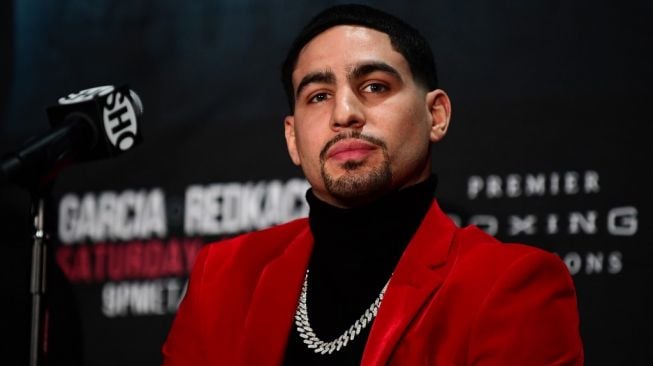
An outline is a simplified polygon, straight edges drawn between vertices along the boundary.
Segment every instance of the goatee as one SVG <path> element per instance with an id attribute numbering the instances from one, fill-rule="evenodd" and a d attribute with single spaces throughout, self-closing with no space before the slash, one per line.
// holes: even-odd
<path id="1" fill-rule="evenodd" d="M 325 185 L 325 189 L 335 198 L 344 203 L 355 204 L 367 202 L 384 193 L 391 188 L 392 180 L 392 175 L 387 147 L 384 141 L 378 138 L 368 135 L 364 135 L 357 131 L 352 131 L 348 133 L 339 134 L 326 143 L 320 154 L 320 165 L 321 175 Z M 327 150 L 336 143 L 345 139 L 359 139 L 379 147 L 383 155 L 383 160 L 379 166 L 370 168 L 365 166 L 365 162 L 357 161 L 346 161 L 340 166 L 346 173 L 336 179 L 328 173 L 325 168 Z"/>

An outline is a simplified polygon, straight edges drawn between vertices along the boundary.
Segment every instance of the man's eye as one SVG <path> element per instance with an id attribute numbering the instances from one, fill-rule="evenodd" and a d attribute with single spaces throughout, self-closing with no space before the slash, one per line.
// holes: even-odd
<path id="1" fill-rule="evenodd" d="M 379 83 L 373 83 L 366 85 L 363 89 L 364 92 L 379 93 L 384 92 L 388 90 L 388 88 L 386 85 Z"/>
<path id="2" fill-rule="evenodd" d="M 329 97 L 330 96 L 326 93 L 318 93 L 309 99 L 309 102 L 312 103 L 318 103 L 327 100 Z"/>

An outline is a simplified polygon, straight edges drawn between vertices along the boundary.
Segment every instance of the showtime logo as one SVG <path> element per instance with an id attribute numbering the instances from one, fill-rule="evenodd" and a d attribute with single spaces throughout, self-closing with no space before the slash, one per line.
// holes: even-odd
<path id="1" fill-rule="evenodd" d="M 125 151 L 131 148 L 134 144 L 136 140 L 137 130 L 136 112 L 131 100 L 120 92 L 116 92 L 107 96 L 106 103 L 103 113 L 103 121 L 106 135 L 113 146 L 118 147 L 121 151 Z"/>

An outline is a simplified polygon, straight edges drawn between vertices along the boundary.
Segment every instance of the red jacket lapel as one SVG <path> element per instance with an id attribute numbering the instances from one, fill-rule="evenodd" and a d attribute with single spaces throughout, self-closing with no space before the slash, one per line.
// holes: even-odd
<path id="1" fill-rule="evenodd" d="M 262 271 L 253 294 L 245 324 L 242 341 L 239 352 L 242 364 L 260 366 L 281 364 L 286 346 L 288 333 L 293 322 L 296 307 L 312 247 L 313 237 L 307 226 L 293 241 L 287 248 L 282 255 L 269 262 Z"/>
<path id="2" fill-rule="evenodd" d="M 452 221 L 443 213 L 434 201 L 424 220 L 404 253 L 397 266 L 390 282 L 377 316 L 373 323 L 361 364 L 366 366 L 386 364 L 393 351 L 407 327 L 425 302 L 439 287 L 442 283 L 448 270 L 446 260 L 456 228 Z"/>

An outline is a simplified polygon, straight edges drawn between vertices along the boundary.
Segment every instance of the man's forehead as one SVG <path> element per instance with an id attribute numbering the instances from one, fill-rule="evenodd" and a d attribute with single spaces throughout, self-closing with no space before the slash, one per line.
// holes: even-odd
<path id="1" fill-rule="evenodd" d="M 298 62 L 302 55 L 309 49 L 313 48 L 316 43 L 330 43 L 340 45 L 346 43 L 359 43 L 370 42 L 379 45 L 384 44 L 393 49 L 389 35 L 376 29 L 360 25 L 336 25 L 322 31 L 314 36 L 308 41 L 304 45 L 299 52 L 298 57 Z"/>
<path id="2" fill-rule="evenodd" d="M 401 67 L 400 63 L 407 63 L 403 55 L 395 50 L 388 35 L 375 29 L 358 25 L 337 25 L 327 29 L 316 35 L 302 47 L 298 55 L 292 74 L 293 83 L 308 73 L 326 72 L 334 73 L 331 62 L 338 61 L 341 67 L 346 73 L 350 73 L 362 64 L 386 63 L 396 68 Z M 351 45 L 357 47 L 349 47 Z"/>

